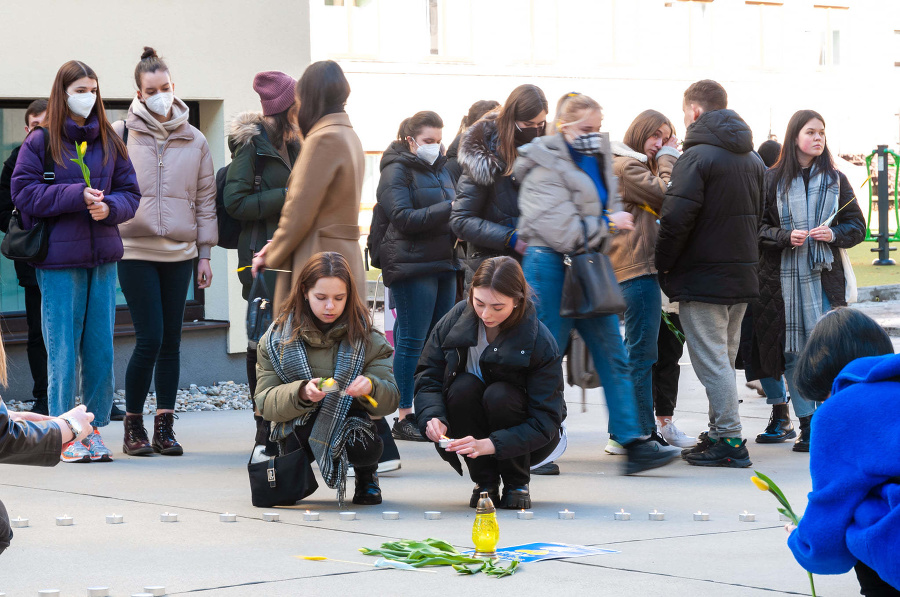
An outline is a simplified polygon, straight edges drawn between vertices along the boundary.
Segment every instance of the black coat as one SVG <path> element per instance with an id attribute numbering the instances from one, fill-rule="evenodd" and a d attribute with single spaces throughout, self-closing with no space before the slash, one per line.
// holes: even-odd
<path id="1" fill-rule="evenodd" d="M 389 222 L 379 249 L 379 257 L 385 285 L 390 287 L 394 281 L 456 270 L 460 267 L 454 249 L 455 237 L 450 230 L 449 219 L 455 193 L 449 172 L 445 168 L 446 158 L 442 155 L 431 165 L 411 153 L 405 143 L 395 141 L 386 149 L 381 161 L 381 175 L 377 191 L 377 200 Z"/>
<path id="2" fill-rule="evenodd" d="M 446 168 L 450 174 L 455 188 L 462 173 L 462 167 L 459 161 L 459 146 L 462 138 L 462 134 L 458 134 L 451 143 L 446 152 L 447 161 Z"/>
<path id="3" fill-rule="evenodd" d="M 752 303 L 754 331 L 751 356 L 753 374 L 759 378 L 768 377 L 781 378 L 785 369 L 784 351 L 786 340 L 786 317 L 781 285 L 780 272 L 782 252 L 791 248 L 790 231 L 781 227 L 777 204 L 774 170 L 768 170 L 765 179 L 765 206 L 759 233 L 760 258 L 759 265 L 760 298 Z M 862 242 L 865 236 L 866 224 L 852 187 L 844 174 L 838 171 L 840 184 L 839 211 L 831 225 L 835 238 L 831 245 L 834 258 L 832 269 L 823 271 L 821 277 L 823 289 L 832 307 L 846 306 L 845 280 L 840 248 L 850 248 Z"/>
<path id="4" fill-rule="evenodd" d="M 459 160 L 462 165 L 462 174 L 457 182 L 456 191 L 457 198 L 450 219 L 451 228 L 460 240 L 467 242 L 467 267 L 473 273 L 484 259 L 503 255 L 512 256 L 518 260 L 522 257 L 509 246 L 511 235 L 515 231 L 519 214 L 518 205 L 518 182 L 511 176 L 502 175 L 507 165 L 500 159 L 497 149 L 499 137 L 496 122 L 496 115 L 488 114 L 466 131 L 460 143 Z"/>
<path id="5" fill-rule="evenodd" d="M 753 152 L 752 134 L 746 123 L 732 110 L 704 112 L 687 130 L 682 157 L 676 162 L 661 213 L 655 260 L 662 289 L 671 301 L 693 301 L 728 305 L 748 302 L 759 295 L 757 275 L 758 251 L 757 235 L 762 207 L 764 164 Z"/>
<path id="6" fill-rule="evenodd" d="M 534 307 L 530 307 L 519 324 L 500 333 L 495 341 L 490 344 L 481 357 L 480 366 L 486 384 L 503 381 L 522 389 L 528 398 L 529 418 L 521 425 L 494 432 L 489 436 L 495 447 L 495 457 L 499 459 L 511 458 L 532 452 L 546 445 L 556 437 L 566 414 L 561 356 L 551 333 L 538 319 Z M 479 318 L 467 302 L 460 302 L 438 322 L 431 334 L 416 368 L 414 403 L 418 426 L 423 435 L 428 421 L 435 417 L 447 425 L 445 397 L 450 386 L 458 375 L 466 371 L 469 348 L 477 344 Z M 462 469 L 454 454 L 439 450 L 442 456 L 462 475 Z"/>
<path id="7" fill-rule="evenodd" d="M 0 231 L 7 233 L 14 206 L 11 194 L 11 180 L 21 145 L 14 148 L 4 163 L 0 177 Z M 38 287 L 34 267 L 23 261 L 13 261 L 19 285 L 23 287 Z"/>

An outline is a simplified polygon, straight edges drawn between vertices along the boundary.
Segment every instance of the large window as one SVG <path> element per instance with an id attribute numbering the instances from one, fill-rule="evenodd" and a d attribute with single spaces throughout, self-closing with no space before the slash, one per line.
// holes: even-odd
<path id="1" fill-rule="evenodd" d="M 781 65 L 784 48 L 784 11 L 783 2 L 777 2 L 765 0 L 746 0 L 747 24 L 748 43 L 746 56 L 749 66 L 761 68 L 773 68 Z"/>
<path id="2" fill-rule="evenodd" d="M 813 19 L 814 29 L 811 33 L 816 55 L 817 64 L 821 68 L 827 68 L 840 66 L 842 59 L 842 31 L 846 31 L 846 13 L 850 6 L 840 5 L 815 5 Z"/>

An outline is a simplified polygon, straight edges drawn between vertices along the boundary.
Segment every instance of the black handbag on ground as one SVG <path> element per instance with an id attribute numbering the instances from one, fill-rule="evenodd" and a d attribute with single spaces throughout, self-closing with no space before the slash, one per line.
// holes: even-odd
<path id="1" fill-rule="evenodd" d="M 257 343 L 273 321 L 273 306 L 262 272 L 254 278 L 248 299 L 248 309 L 246 319 L 246 329 L 249 342 Z"/>
<path id="2" fill-rule="evenodd" d="M 304 447 L 300 446 L 296 450 L 281 456 L 270 457 L 262 462 L 248 462 L 248 472 L 250 481 L 252 505 L 256 507 L 290 506 L 312 494 L 319 487 Z"/>
<path id="3" fill-rule="evenodd" d="M 598 315 L 624 313 L 626 306 L 625 301 L 608 256 L 598 251 L 592 251 L 589 247 L 586 223 L 582 220 L 584 239 L 584 252 L 577 254 L 565 254 L 564 263 L 566 267 L 561 299 L 560 316 L 568 318 L 590 318 Z"/>
<path id="4" fill-rule="evenodd" d="M 14 207 L 7 232 L 0 246 L 0 251 L 9 260 L 39 263 L 45 260 L 49 249 L 49 227 L 43 219 L 35 219 L 32 228 L 24 229 L 20 212 Z M 44 129 L 45 142 L 44 167 L 43 181 L 47 184 L 53 184 L 55 177 L 53 169 L 53 162 L 48 134 Z"/>

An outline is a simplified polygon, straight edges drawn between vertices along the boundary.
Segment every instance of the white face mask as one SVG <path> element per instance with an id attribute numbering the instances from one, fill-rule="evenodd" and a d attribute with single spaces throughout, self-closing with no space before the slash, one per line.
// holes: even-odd
<path id="1" fill-rule="evenodd" d="M 145 99 L 145 104 L 149 110 L 161 116 L 167 116 L 174 102 L 174 92 L 159 92 Z"/>
<path id="2" fill-rule="evenodd" d="M 83 118 L 87 118 L 92 111 L 96 101 L 96 94 L 89 92 L 82 93 L 68 94 L 67 105 L 72 112 Z"/>
<path id="3" fill-rule="evenodd" d="M 437 143 L 420 145 L 416 151 L 417 156 L 431 165 L 434 163 L 441 154 L 441 145 Z"/>

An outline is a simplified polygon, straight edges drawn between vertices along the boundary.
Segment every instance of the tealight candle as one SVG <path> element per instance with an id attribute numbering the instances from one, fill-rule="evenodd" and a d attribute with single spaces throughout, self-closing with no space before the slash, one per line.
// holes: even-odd
<path id="1" fill-rule="evenodd" d="M 90 587 L 87 589 L 88 597 L 109 597 L 109 587 Z"/>
<path id="2" fill-rule="evenodd" d="M 122 524 L 124 521 L 124 516 L 116 514 L 106 515 L 106 524 Z"/>
<path id="3" fill-rule="evenodd" d="M 11 519 L 10 522 L 12 528 L 25 528 L 29 526 L 29 519 L 25 518 L 17 517 L 15 519 Z"/>
<path id="4" fill-rule="evenodd" d="M 312 512 L 308 510 L 303 514 L 304 521 L 320 521 L 320 512 Z"/>
<path id="5" fill-rule="evenodd" d="M 38 597 L 45 597 L 54 596 L 58 597 L 61 594 L 59 589 L 45 589 L 38 591 Z"/>
<path id="6" fill-rule="evenodd" d="M 441 519 L 441 512 L 439 511 L 425 511 L 424 514 L 424 518 L 427 520 L 436 520 Z"/>
<path id="7" fill-rule="evenodd" d="M 144 586 L 144 592 L 157 597 L 163 597 L 167 594 L 164 586 Z"/>
<path id="8" fill-rule="evenodd" d="M 384 511 L 382 514 L 382 518 L 385 520 L 399 520 L 400 516 L 399 512 L 395 511 Z"/>
<path id="9" fill-rule="evenodd" d="M 449 447 L 450 443 L 454 441 L 454 440 L 446 437 L 442 437 L 439 441 L 438 443 L 440 448 L 442 449 L 446 449 Z"/>
<path id="10" fill-rule="evenodd" d="M 575 513 L 566 509 L 563 511 L 559 511 L 558 514 L 558 518 L 561 519 L 570 520 L 575 518 Z"/>
<path id="11" fill-rule="evenodd" d="M 170 523 L 178 522 L 178 514 L 174 513 L 164 512 L 160 517 L 161 522 Z"/>
<path id="12" fill-rule="evenodd" d="M 74 524 L 74 519 L 66 515 L 62 516 L 56 518 L 56 526 L 70 526 Z"/>
<path id="13" fill-rule="evenodd" d="M 529 520 L 533 519 L 534 515 L 532 511 L 526 511 L 523 509 L 518 512 L 517 513 L 517 518 L 520 519 Z"/>
<path id="14" fill-rule="evenodd" d="M 135 593 L 130 597 L 153 597 L 152 593 L 142 592 L 140 593 Z"/>
<path id="15" fill-rule="evenodd" d="M 280 514 L 278 513 L 263 513 L 263 520 L 267 522 L 279 522 L 280 520 Z"/>
<path id="16" fill-rule="evenodd" d="M 654 509 L 653 511 L 648 514 L 649 520 L 654 521 L 665 521 L 665 514 Z"/>
<path id="17" fill-rule="evenodd" d="M 788 516 L 784 514 L 780 513 L 779 514 L 779 520 L 793 523 L 793 520 Z"/>
<path id="18" fill-rule="evenodd" d="M 620 511 L 614 513 L 614 519 L 618 521 L 627 521 L 631 520 L 631 514 L 623 510 L 625 509 L 620 509 Z"/>
<path id="19" fill-rule="evenodd" d="M 350 511 L 345 512 L 340 512 L 339 517 L 341 521 L 351 521 L 356 520 L 356 512 Z"/>
<path id="20" fill-rule="evenodd" d="M 698 511 L 693 514 L 693 517 L 694 521 L 709 521 L 710 519 L 709 514 L 707 513 L 703 513 L 700 511 Z"/>
<path id="21" fill-rule="evenodd" d="M 219 518 L 220 522 L 236 522 L 236 514 L 228 513 L 227 512 L 219 515 Z"/>
<path id="22" fill-rule="evenodd" d="M 740 522 L 755 522 L 755 514 L 749 513 L 745 510 L 743 513 L 739 514 L 739 518 Z"/>

